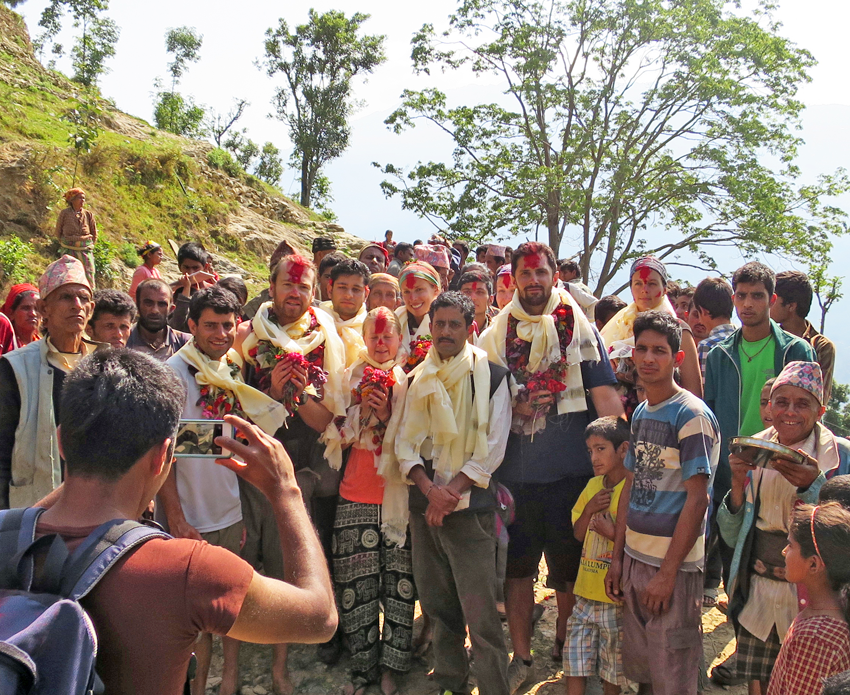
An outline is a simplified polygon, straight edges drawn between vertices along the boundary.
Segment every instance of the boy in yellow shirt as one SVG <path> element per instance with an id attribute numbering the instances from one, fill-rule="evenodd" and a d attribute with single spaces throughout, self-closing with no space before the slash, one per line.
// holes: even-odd
<path id="1" fill-rule="evenodd" d="M 623 606 L 611 601 L 606 594 L 604 582 L 612 558 L 617 509 L 626 474 L 624 462 L 629 446 L 630 428 L 626 419 L 610 416 L 597 419 L 586 427 L 585 438 L 595 475 L 588 483 L 572 510 L 572 519 L 575 538 L 583 543 L 582 556 L 574 591 L 576 598 L 575 607 L 568 621 L 563 665 L 568 687 L 568 695 L 584 695 L 587 677 L 598 674 L 602 680 L 604 695 L 619 695 L 622 686 L 628 685 L 623 672 L 621 650 Z"/>

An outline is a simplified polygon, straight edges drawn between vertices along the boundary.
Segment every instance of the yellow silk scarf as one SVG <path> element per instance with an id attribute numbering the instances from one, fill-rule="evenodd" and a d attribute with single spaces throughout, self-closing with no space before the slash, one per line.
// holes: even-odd
<path id="1" fill-rule="evenodd" d="M 607 347 L 612 347 L 617 341 L 626 341 L 633 337 L 633 327 L 634 321 L 640 312 L 636 304 L 633 302 L 616 313 L 602 329 L 600 333 Z M 675 310 L 665 294 L 650 310 L 657 310 L 664 311 L 676 317 Z"/>
<path id="2" fill-rule="evenodd" d="M 335 418 L 345 415 L 346 398 L 343 392 L 343 380 L 345 368 L 345 350 L 341 339 L 337 334 L 333 319 L 329 314 L 321 309 L 312 307 L 296 321 L 280 327 L 268 319 L 273 309 L 273 301 L 261 305 L 252 321 L 252 332 L 244 341 L 242 347 L 243 354 L 250 362 L 255 363 L 248 355 L 250 350 L 261 340 L 266 340 L 284 351 L 307 355 L 323 343 L 325 347 L 323 368 L 327 375 L 322 403 Z M 341 440 L 338 429 L 331 423 L 320 438 L 325 443 L 325 457 L 331 466 L 337 469 L 341 466 Z M 304 333 L 310 325 L 310 309 L 314 312 L 319 329 L 305 337 Z M 317 395 L 315 388 L 309 384 L 304 393 L 313 396 Z"/>
<path id="3" fill-rule="evenodd" d="M 393 454 L 394 443 L 406 398 L 408 381 L 407 376 L 395 360 L 379 363 L 369 357 L 364 348 L 357 362 L 347 371 L 349 388 L 348 393 L 359 385 L 366 364 L 384 371 L 392 371 L 396 381 L 391 395 L 392 410 L 385 434 L 381 456 L 375 456 L 375 464 L 378 472 L 385 481 L 382 509 L 382 530 L 390 540 L 400 547 L 405 543 L 408 521 L 408 486 L 401 473 Z M 352 444 L 361 448 L 376 451 L 368 429 L 361 431 L 360 425 L 361 405 L 357 404 L 348 408 L 345 422 L 342 428 L 342 434 L 344 445 Z"/>
<path id="4" fill-rule="evenodd" d="M 365 346 L 362 330 L 367 313 L 364 303 L 353 318 L 344 321 L 334 309 L 331 301 L 321 302 L 319 307 L 331 315 L 334 320 L 337 332 L 344 344 L 346 357 L 346 368 L 350 368 L 358 359 L 361 351 Z"/>
<path id="5" fill-rule="evenodd" d="M 517 337 L 531 344 L 527 372 L 532 373 L 543 370 L 561 358 L 561 349 L 553 313 L 561 303 L 571 307 L 574 320 L 572 339 L 565 351 L 566 367 L 566 390 L 556 394 L 558 414 L 586 411 L 587 407 L 580 365 L 582 361 L 599 361 L 598 341 L 589 321 L 581 308 L 568 291 L 554 286 L 549 299 L 541 315 L 530 315 L 523 308 L 516 291 L 511 301 L 492 319 L 489 328 L 480 336 L 478 345 L 487 352 L 490 361 L 508 368 L 506 356 L 506 339 L 509 316 L 517 319 Z"/>
<path id="6" fill-rule="evenodd" d="M 222 360 L 212 360 L 198 349 L 193 340 L 185 344 L 176 354 L 185 362 L 196 369 L 195 379 L 198 384 L 213 386 L 228 391 L 237 397 L 244 413 L 266 433 L 272 435 L 283 425 L 286 415 L 283 405 L 242 381 L 240 373 L 234 377 L 227 363 L 227 359 L 241 367 L 242 360 L 238 353 L 232 348 Z"/>
<path id="7" fill-rule="evenodd" d="M 415 460 L 419 458 L 422 445 L 426 438 L 431 438 L 435 455 L 433 462 L 435 477 L 450 481 L 470 458 L 483 458 L 488 451 L 489 399 L 490 373 L 487 355 L 483 350 L 466 343 L 461 353 L 447 360 L 442 360 L 436 348 L 432 346 L 423 362 L 409 374 L 410 383 L 403 416 L 396 436 L 391 440 L 385 436 L 385 441 L 395 441 L 395 453 L 399 460 Z"/>

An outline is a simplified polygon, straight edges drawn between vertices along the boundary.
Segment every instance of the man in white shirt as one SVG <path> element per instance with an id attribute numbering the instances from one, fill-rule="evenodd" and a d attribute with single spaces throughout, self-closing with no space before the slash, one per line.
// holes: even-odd
<path id="1" fill-rule="evenodd" d="M 283 422 L 283 408 L 266 396 L 243 383 L 241 375 L 241 358 L 232 350 L 240 307 L 238 298 L 218 286 L 197 291 L 190 300 L 188 324 L 194 339 L 165 362 L 185 384 L 188 393 L 181 418 L 219 420 L 228 413 L 251 417 L 261 428 L 272 431 Z M 207 541 L 239 555 L 243 534 L 242 512 L 237 475 L 231 469 L 216 465 L 211 458 L 177 458 L 159 496 L 170 531 L 176 537 Z M 223 636 L 224 665 L 222 675 L 222 692 L 235 693 L 238 683 L 238 641 Z M 193 695 L 204 695 L 213 642 L 210 634 L 203 634 L 195 646 L 198 668 L 193 684 Z"/>

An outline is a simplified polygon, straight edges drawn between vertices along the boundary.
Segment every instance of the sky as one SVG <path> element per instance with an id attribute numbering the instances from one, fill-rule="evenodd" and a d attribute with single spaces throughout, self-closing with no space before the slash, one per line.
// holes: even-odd
<path id="1" fill-rule="evenodd" d="M 426 238 L 435 230 L 430 223 L 402 209 L 398 199 L 385 199 L 378 185 L 384 178 L 371 162 L 388 163 L 408 167 L 420 160 L 446 159 L 451 153 L 451 142 L 432 127 L 421 126 L 401 136 L 393 135 L 382 122 L 400 103 L 401 90 L 438 86 L 451 97 L 469 102 L 494 100 L 501 86 L 494 78 L 477 79 L 467 72 L 438 73 L 431 77 L 413 75 L 410 58 L 410 38 L 426 21 L 441 29 L 457 3 L 447 0 L 403 4 L 381 0 L 318 0 L 311 5 L 250 0 L 235 4 L 232 0 L 112 0 L 108 14 L 122 28 L 116 57 L 108 63 L 111 72 L 101 79 L 101 92 L 125 112 L 152 122 L 154 79 L 167 76 L 164 34 L 170 27 L 193 26 L 205 37 L 199 62 L 190 66 L 178 89 L 219 112 L 226 112 L 237 97 L 251 102 L 240 124 L 255 142 L 273 141 L 287 155 L 290 148 L 285 125 L 269 116 L 275 83 L 255 65 L 263 50 L 264 33 L 283 17 L 291 26 L 306 21 L 309 5 L 320 12 L 334 9 L 371 14 L 363 29 L 369 33 L 385 35 L 387 61 L 356 89 L 356 97 L 365 103 L 352 119 L 351 148 L 327 168 L 335 201 L 330 205 L 347 231 L 366 239 L 381 239 L 385 230 L 393 228 L 397 242 Z M 805 181 L 813 181 L 817 174 L 850 166 L 850 79 L 847 75 L 846 28 L 850 22 L 850 3 L 840 0 L 780 0 L 775 16 L 783 23 L 782 34 L 813 53 L 819 64 L 810 71 L 811 82 L 802 86 L 798 96 L 806 104 L 799 161 Z M 843 320 L 850 310 L 850 280 L 846 281 L 846 298 L 833 308 L 827 320 L 827 335 L 837 343 L 840 356 L 850 345 L 850 322 Z M 23 14 L 33 36 L 38 33 L 37 22 L 46 0 L 30 0 L 15 10 Z M 843 276 L 846 258 L 850 256 L 850 237 L 837 241 L 830 273 Z M 716 257 L 722 267 L 731 271 L 744 261 L 734 249 Z M 280 183 L 284 191 L 297 198 L 296 173 L 287 169 Z M 672 273 L 695 285 L 705 274 L 678 268 Z M 837 361 L 837 380 L 850 383 L 850 361 Z M 764 258 L 777 271 L 793 266 L 782 259 Z M 831 202 L 850 212 L 850 195 Z M 559 256 L 575 253 L 563 244 Z"/>

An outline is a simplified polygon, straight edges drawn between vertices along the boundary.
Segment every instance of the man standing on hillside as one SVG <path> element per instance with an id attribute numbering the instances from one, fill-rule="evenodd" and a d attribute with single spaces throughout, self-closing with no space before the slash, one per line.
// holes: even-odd
<path id="1" fill-rule="evenodd" d="M 96 344 L 85 340 L 84 332 L 93 308 L 92 290 L 81 261 L 66 255 L 47 267 L 39 282 L 39 308 L 48 336 L 4 355 L 0 360 L 0 509 L 31 506 L 58 487 L 63 477 L 56 430 L 63 382 L 67 374 L 87 355 L 96 350 Z"/>
<path id="2" fill-rule="evenodd" d="M 168 323 L 169 313 L 174 309 L 172 288 L 164 281 L 157 279 L 148 279 L 139 284 L 136 290 L 136 301 L 139 314 L 137 325 L 131 330 L 125 347 L 148 354 L 163 362 L 167 360 L 191 339 L 190 335 L 174 329 Z"/>
<path id="3" fill-rule="evenodd" d="M 318 438 L 333 418 L 346 415 L 342 379 L 345 366 L 345 351 L 331 316 L 312 304 L 317 277 L 316 269 L 310 260 L 295 254 L 284 256 L 271 272 L 269 289 L 270 301 L 260 306 L 253 320 L 239 325 L 236 345 L 246 362 L 246 382 L 283 404 L 290 417 L 274 436 L 283 444 L 298 468 L 297 475 L 303 496 L 329 557 L 336 498 L 339 484 L 339 471 L 331 469 L 325 458 L 325 447 L 339 448 L 341 440 L 330 441 L 323 447 Z M 241 489 L 247 535 L 244 556 L 257 567 L 261 562 L 265 573 L 276 578 L 283 570 L 279 552 L 280 542 L 271 508 L 267 500 L 253 486 L 242 484 Z M 289 687 L 286 665 L 286 645 L 277 645 L 272 672 L 276 683 Z M 339 658 L 339 641 L 335 639 L 322 653 L 329 659 Z"/>
<path id="4" fill-rule="evenodd" d="M 506 583 L 506 607 L 514 654 L 508 675 L 512 694 L 532 675 L 531 638 L 535 580 L 541 555 L 545 555 L 549 571 L 547 586 L 556 590 L 559 614 L 553 656 L 560 658 L 568 620 L 574 604 L 572 590 L 579 568 L 582 546 L 573 536 L 571 510 L 593 473 L 584 438 L 585 428 L 593 418 L 589 415 L 586 397 L 588 391 L 598 416 L 623 416 L 622 403 L 614 388 L 616 380 L 600 336 L 568 291 L 555 287 L 556 263 L 552 250 L 544 244 L 526 241 L 512 255 L 512 271 L 516 286 L 516 296 L 493 320 L 478 342 L 492 362 L 507 367 L 521 387 L 513 406 L 513 422 L 505 456 L 497 478 L 512 491 L 516 505 L 515 521 L 508 527 L 509 538 Z M 553 392 L 531 376 L 544 371 L 544 385 L 557 380 L 560 390 Z"/>

